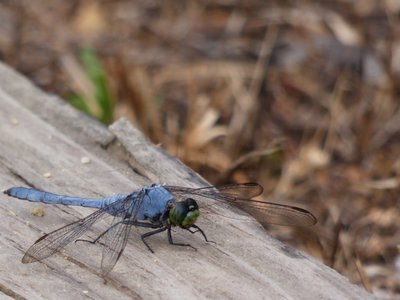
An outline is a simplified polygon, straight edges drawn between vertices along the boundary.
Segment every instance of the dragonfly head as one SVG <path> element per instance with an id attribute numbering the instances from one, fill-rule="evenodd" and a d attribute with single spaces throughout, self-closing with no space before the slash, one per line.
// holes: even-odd
<path id="1" fill-rule="evenodd" d="M 169 211 L 169 219 L 172 225 L 178 226 L 184 228 L 190 228 L 196 221 L 200 214 L 198 205 L 195 200 L 191 198 L 188 198 L 184 200 L 175 203 Z"/>

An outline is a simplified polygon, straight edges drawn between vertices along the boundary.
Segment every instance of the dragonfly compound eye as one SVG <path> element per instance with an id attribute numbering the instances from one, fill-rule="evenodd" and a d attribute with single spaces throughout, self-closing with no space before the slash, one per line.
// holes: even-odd
<path id="1" fill-rule="evenodd" d="M 199 208 L 195 200 L 191 198 L 188 198 L 180 202 L 175 203 L 175 205 L 170 209 L 169 213 L 169 217 L 171 224 L 184 228 L 188 228 L 192 226 L 196 221 L 200 214 L 199 212 Z"/>
<path id="2" fill-rule="evenodd" d="M 194 199 L 190 198 L 188 198 L 183 202 L 186 202 L 188 207 L 188 211 L 194 211 L 199 210 L 198 204 L 197 203 Z"/>

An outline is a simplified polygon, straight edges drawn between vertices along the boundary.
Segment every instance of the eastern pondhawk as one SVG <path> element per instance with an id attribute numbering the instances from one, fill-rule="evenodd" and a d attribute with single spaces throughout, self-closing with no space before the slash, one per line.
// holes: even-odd
<path id="1" fill-rule="evenodd" d="M 210 242 L 202 229 L 195 224 L 200 214 L 199 207 L 195 199 L 204 198 L 233 203 L 242 203 L 265 214 L 265 223 L 299 226 L 309 226 L 316 223 L 316 219 L 309 211 L 296 207 L 268 202 L 254 200 L 250 199 L 263 193 L 263 187 L 255 183 L 247 183 L 243 184 L 233 184 L 216 187 L 212 186 L 199 188 L 190 188 L 155 184 L 143 187 L 130 194 L 118 194 L 108 197 L 97 199 L 75 197 L 60 195 L 24 187 L 13 187 L 3 192 L 7 195 L 24 200 L 54 204 L 59 204 L 97 208 L 98 210 L 84 218 L 60 228 L 39 238 L 26 252 L 22 259 L 23 264 L 42 260 L 52 255 L 73 241 L 77 241 L 93 224 L 108 215 L 114 216 L 112 224 L 93 241 L 81 240 L 96 243 L 100 238 L 104 238 L 101 266 L 103 276 L 107 275 L 114 267 L 125 248 L 132 225 L 155 229 L 141 235 L 141 239 L 148 249 L 154 252 L 145 239 L 150 236 L 167 230 L 168 240 L 170 244 L 181 246 L 188 246 L 194 248 L 190 244 L 176 243 L 172 240 L 171 229 L 174 225 L 193 233 L 200 232 L 206 242 Z"/>

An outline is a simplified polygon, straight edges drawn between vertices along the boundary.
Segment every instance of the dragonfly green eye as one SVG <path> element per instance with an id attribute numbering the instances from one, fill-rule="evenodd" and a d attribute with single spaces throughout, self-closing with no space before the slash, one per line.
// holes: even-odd
<path id="1" fill-rule="evenodd" d="M 187 198 L 186 200 L 179 202 L 175 203 L 175 205 L 170 209 L 169 214 L 169 218 L 172 225 L 178 226 L 184 228 L 188 228 L 192 226 L 196 221 L 200 214 L 198 205 L 195 200 L 191 198 Z"/>

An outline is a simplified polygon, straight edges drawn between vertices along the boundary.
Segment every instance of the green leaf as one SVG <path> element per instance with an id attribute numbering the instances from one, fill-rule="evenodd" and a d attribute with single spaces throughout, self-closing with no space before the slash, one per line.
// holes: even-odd
<path id="1" fill-rule="evenodd" d="M 84 112 L 98 119 L 105 124 L 110 124 L 113 120 L 114 101 L 113 100 L 108 86 L 106 74 L 94 50 L 89 48 L 83 48 L 80 54 L 80 57 L 85 71 L 89 79 L 93 86 L 94 98 L 99 109 L 100 115 L 94 115 L 87 104 L 87 99 L 82 95 L 74 95 L 68 98 L 72 105 Z"/>

